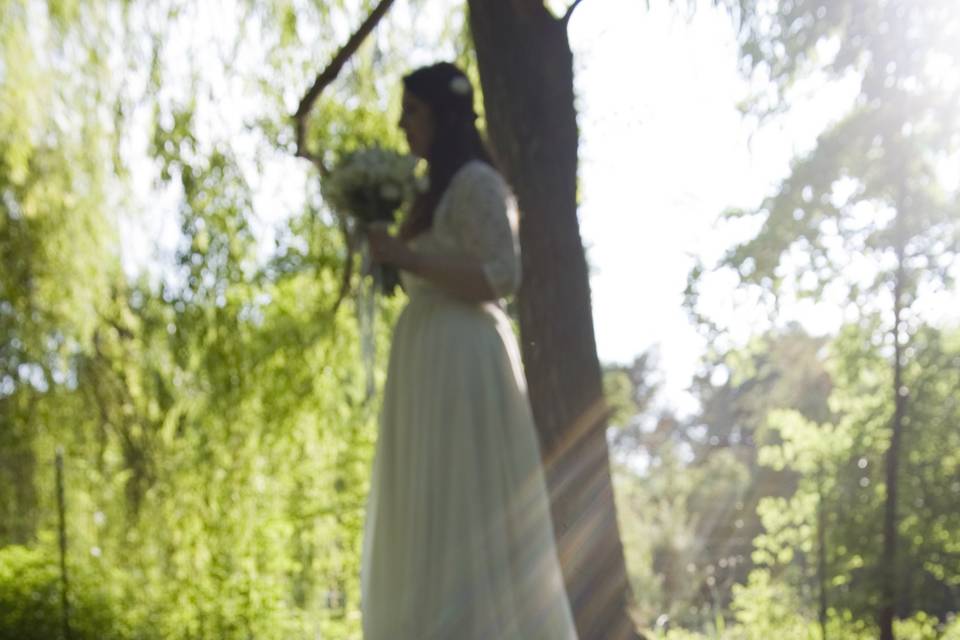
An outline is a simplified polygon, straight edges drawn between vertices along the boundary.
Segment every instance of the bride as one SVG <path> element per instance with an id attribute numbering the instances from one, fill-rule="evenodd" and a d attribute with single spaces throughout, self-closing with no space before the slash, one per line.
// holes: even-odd
<path id="1" fill-rule="evenodd" d="M 576 635 L 558 563 L 538 445 L 517 345 L 509 321 L 497 301 L 515 291 L 520 281 L 516 210 L 508 186 L 493 166 L 476 128 L 472 88 L 465 75 L 453 64 L 441 63 L 416 70 L 405 77 L 401 124 L 411 151 L 429 162 L 429 189 L 418 197 L 397 238 L 380 229 L 369 231 L 373 259 L 401 268 L 409 300 L 394 330 L 365 526 L 361 580 L 364 636 L 368 640 L 436 640 L 447 639 L 574 640 Z"/>

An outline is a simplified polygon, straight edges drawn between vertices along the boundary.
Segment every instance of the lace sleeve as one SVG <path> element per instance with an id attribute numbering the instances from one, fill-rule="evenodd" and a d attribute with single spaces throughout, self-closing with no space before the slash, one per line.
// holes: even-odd
<path id="1" fill-rule="evenodd" d="M 518 218 L 515 201 L 504 180 L 495 170 L 484 164 L 478 163 L 467 168 L 452 213 L 454 231 L 460 245 L 468 254 L 481 260 L 488 283 L 498 297 L 508 296 L 518 288 L 520 281 Z"/>

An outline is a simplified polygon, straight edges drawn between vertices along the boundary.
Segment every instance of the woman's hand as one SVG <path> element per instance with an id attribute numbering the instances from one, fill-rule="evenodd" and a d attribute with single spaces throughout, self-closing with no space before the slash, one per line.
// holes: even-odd
<path id="1" fill-rule="evenodd" d="M 401 240 L 389 234 L 384 225 L 371 225 L 367 231 L 367 237 L 370 249 L 371 258 L 377 263 L 390 264 L 402 269 L 409 269 L 415 258 L 413 251 Z"/>
<path id="2" fill-rule="evenodd" d="M 389 264 L 428 280 L 444 289 L 456 297 L 468 302 L 483 302 L 495 300 L 497 296 L 491 287 L 480 262 L 465 256 L 445 256 L 416 253 L 398 238 L 389 234 L 385 225 L 373 224 L 366 229 L 371 258 L 378 263 Z"/>

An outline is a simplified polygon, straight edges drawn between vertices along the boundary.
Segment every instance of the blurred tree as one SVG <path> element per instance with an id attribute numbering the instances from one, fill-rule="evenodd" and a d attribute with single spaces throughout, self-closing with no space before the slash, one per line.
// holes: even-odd
<path id="1" fill-rule="evenodd" d="M 71 563 L 92 579 L 76 584 L 78 602 L 102 597 L 125 603 L 121 614 L 90 633 L 101 638 L 122 627 L 137 637 L 279 638 L 317 636 L 359 638 L 359 546 L 376 408 L 369 402 L 353 316 L 331 313 L 346 251 L 315 184 L 307 184 L 303 207 L 281 225 L 271 253 L 258 240 L 265 212 L 256 208 L 256 176 L 288 150 L 285 88 L 303 83 L 316 55 L 328 55 L 336 25 L 356 13 L 335 2 L 244 2 L 235 6 L 237 30 L 223 29 L 216 47 L 190 41 L 204 5 L 182 1 L 60 3 L 23 0 L 4 4 L 0 36 L 0 214 L 0 545 L 23 543 L 46 555 L 53 545 L 52 454 L 57 444 L 66 447 L 67 505 Z M 382 87 L 382 77 L 397 78 L 402 56 L 377 56 L 373 45 L 356 60 L 344 91 L 370 102 L 362 110 L 334 100 L 318 113 L 311 134 L 333 153 L 373 140 L 397 140 L 390 111 L 398 101 L 397 87 Z M 120 216 L 131 216 L 133 176 L 155 180 L 148 194 L 179 223 L 179 246 L 156 277 L 129 278 L 120 267 Z M 239 129 L 224 125 L 233 111 L 223 108 L 223 76 L 238 79 L 255 113 Z M 0 557 L 0 591 L 26 598 L 12 555 Z M 238 51 L 255 58 L 249 68 L 236 65 Z M 386 303 L 383 310 L 388 325 L 398 303 Z M 382 351 L 387 337 L 382 327 L 375 335 Z M 0 620 L 0 635 L 19 632 Z"/>
<path id="2" fill-rule="evenodd" d="M 650 400 L 657 390 L 649 353 L 637 359 L 632 367 L 608 372 L 608 389 L 630 386 L 634 390 L 608 394 L 612 397 L 633 397 L 636 414 L 621 409 L 617 418 L 611 441 L 617 462 L 616 474 L 623 518 L 631 523 L 623 529 L 631 541 L 627 548 L 631 579 L 639 601 L 640 618 L 649 621 L 659 617 L 673 624 L 696 627 L 715 625 L 717 618 L 728 616 L 734 584 L 745 584 L 752 567 L 753 540 L 764 531 L 756 507 L 768 496 L 792 496 L 797 484 L 796 471 L 774 470 L 759 464 L 758 454 L 762 446 L 779 440 L 766 426 L 767 414 L 776 409 L 793 409 L 813 420 L 828 420 L 827 398 L 832 384 L 824 363 L 826 339 L 809 336 L 796 325 L 756 337 L 748 346 L 713 356 L 691 387 L 700 409 L 689 418 L 677 419 Z M 643 553 L 648 567 L 631 557 Z"/>
<path id="3" fill-rule="evenodd" d="M 851 612 L 857 619 L 869 619 L 882 597 L 875 587 L 882 578 L 883 541 L 882 537 L 884 454 L 889 445 L 888 424 L 894 409 L 893 397 L 883 392 L 892 376 L 886 357 L 868 341 L 873 329 L 849 325 L 831 346 L 830 369 L 836 385 L 829 401 L 835 413 L 830 421 L 818 424 L 792 411 L 771 413 L 767 426 L 780 437 L 760 450 L 760 463 L 774 470 L 791 470 L 799 480 L 793 495 L 763 501 L 759 508 L 766 532 L 755 541 L 755 563 L 781 573 L 783 569 L 819 546 L 826 550 L 823 560 L 830 610 Z M 903 586 L 900 603 L 904 618 L 919 614 L 945 621 L 958 610 L 957 555 L 951 551 L 956 540 L 956 502 L 960 496 L 960 468 L 953 455 L 941 460 L 930 447 L 952 447 L 956 439 L 957 402 L 950 399 L 958 385 L 957 334 L 923 326 L 914 334 L 914 343 L 924 343 L 924 352 L 906 367 L 904 376 L 915 390 L 915 399 L 904 418 L 906 424 L 924 424 L 910 441 L 909 455 L 904 457 L 901 485 L 903 504 L 910 505 L 900 526 L 897 574 Z M 809 564 L 785 578 L 801 592 L 815 568 Z M 826 524 L 818 531 L 818 521 Z"/>
<path id="4" fill-rule="evenodd" d="M 70 417 L 56 400 L 44 404 L 44 398 L 61 399 L 73 378 L 69 362 L 76 353 L 89 348 L 98 322 L 96 301 L 105 295 L 117 271 L 116 264 L 101 259 L 114 242 L 113 220 L 107 213 L 109 176 L 117 134 L 100 116 L 100 110 L 110 108 L 109 100 L 96 91 L 106 69 L 99 59 L 73 69 L 48 67 L 43 52 L 33 48 L 34 38 L 44 37 L 29 22 L 35 3 L 24 1 L 5 2 L 0 30 L 0 55 L 4 65 L 0 78 L 0 333 L 0 487 L 0 540 L 24 543 L 35 537 L 39 518 L 37 493 L 33 481 L 37 465 L 53 460 L 38 460 L 33 445 L 34 431 Z M 74 13 L 54 3 L 43 43 L 52 49 L 56 41 L 89 47 L 91 35 L 70 37 Z M 73 104 L 86 104 L 90 107 L 66 117 Z M 97 28 L 103 16 L 94 10 L 90 26 Z"/>
<path id="5" fill-rule="evenodd" d="M 845 289 L 850 309 L 866 314 L 882 309 L 884 321 L 876 330 L 885 333 L 891 366 L 890 393 L 894 404 L 889 426 L 890 436 L 885 452 L 883 552 L 876 560 L 880 573 L 878 613 L 882 640 L 891 640 L 894 612 L 906 613 L 907 598 L 897 594 L 899 560 L 897 542 L 903 506 L 899 499 L 905 427 L 912 391 L 904 379 L 912 335 L 921 323 L 915 303 L 918 297 L 953 286 L 955 259 L 960 250 L 960 199 L 943 178 L 956 165 L 960 143 L 960 81 L 958 77 L 960 12 L 952 0 L 870 2 L 866 0 L 794 0 L 772 3 L 748 1 L 728 3 L 740 26 L 744 72 L 760 79 L 764 90 L 747 107 L 765 116 L 789 107 L 791 88 L 817 71 L 829 77 L 857 79 L 860 91 L 846 116 L 821 134 L 813 151 L 796 161 L 777 191 L 758 210 L 731 212 L 733 217 L 756 217 L 762 225 L 756 237 L 733 248 L 723 262 L 747 282 L 777 296 L 790 275 L 799 294 L 821 297 L 838 288 Z M 694 299 L 701 271 L 694 271 L 689 292 Z"/>

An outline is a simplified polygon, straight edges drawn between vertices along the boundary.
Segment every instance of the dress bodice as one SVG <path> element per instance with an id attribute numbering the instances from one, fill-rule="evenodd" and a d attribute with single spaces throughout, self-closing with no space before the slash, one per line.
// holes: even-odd
<path id="1" fill-rule="evenodd" d="M 504 297 L 514 292 L 520 283 L 520 270 L 517 210 L 514 199 L 506 183 L 497 171 L 482 161 L 472 161 L 459 168 L 437 205 L 432 226 L 411 240 L 411 247 L 417 252 L 432 255 L 466 255 L 480 260 L 491 287 L 498 297 Z M 407 272 L 400 273 L 410 298 L 439 291 L 434 284 Z"/>

